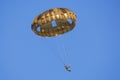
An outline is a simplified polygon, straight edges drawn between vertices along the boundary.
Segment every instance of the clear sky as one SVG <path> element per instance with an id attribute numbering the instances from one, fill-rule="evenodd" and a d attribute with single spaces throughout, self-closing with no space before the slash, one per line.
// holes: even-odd
<path id="1" fill-rule="evenodd" d="M 120 80 L 120 0 L 0 0 L 0 38 L 0 80 Z M 61 36 L 53 38 L 45 38 L 35 35 L 31 29 L 31 24 L 35 17 L 41 13 L 49 9 L 54 8 L 60 8 L 58 7 L 67 8 L 75 12 L 77 16 L 77 23 L 75 28 L 70 32 Z M 64 57 L 65 52 L 64 49 L 65 49 L 68 54 L 69 58 L 69 65 L 71 66 L 72 72 L 68 72 L 64 69 L 64 65 L 61 62 L 56 55 Z M 64 44 L 64 48 L 63 47 Z"/>

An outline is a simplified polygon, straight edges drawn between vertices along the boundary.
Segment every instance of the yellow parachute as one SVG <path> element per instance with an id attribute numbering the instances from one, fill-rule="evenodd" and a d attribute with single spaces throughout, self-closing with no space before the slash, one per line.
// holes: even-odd
<path id="1" fill-rule="evenodd" d="M 69 10 L 65 8 L 52 8 L 54 9 L 50 9 L 37 16 L 34 20 L 31 27 L 32 29 L 35 33 L 36 34 L 40 36 L 47 37 L 51 37 L 60 35 L 70 31 L 75 27 L 76 23 L 76 14 L 70 10 Z"/>

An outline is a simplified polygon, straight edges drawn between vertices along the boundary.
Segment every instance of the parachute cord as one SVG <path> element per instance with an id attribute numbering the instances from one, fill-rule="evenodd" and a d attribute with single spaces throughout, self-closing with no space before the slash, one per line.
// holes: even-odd
<path id="1" fill-rule="evenodd" d="M 56 46 L 57 51 L 58 52 L 54 53 L 55 57 L 65 66 L 65 62 L 63 58 L 61 56 L 59 51 L 59 47 L 57 43 L 57 48 Z"/>
<path id="2" fill-rule="evenodd" d="M 69 64 L 69 56 L 64 44 L 62 42 L 62 47 L 64 52 L 65 58 L 64 56 L 65 60 L 65 63 L 68 64 Z"/>
<path id="3" fill-rule="evenodd" d="M 56 54 L 59 52 L 54 52 L 52 51 L 54 57 L 56 57 L 61 63 L 62 64 L 65 66 L 64 60 L 63 60 L 59 54 Z"/>
<path id="4" fill-rule="evenodd" d="M 56 58 L 58 58 L 59 62 L 60 61 L 64 66 L 65 64 L 63 60 L 60 56 L 59 54 L 55 54 Z"/>
<path id="5" fill-rule="evenodd" d="M 61 45 L 59 45 L 57 44 L 56 49 L 57 47 L 57 52 L 56 53 L 52 53 L 54 54 L 56 58 L 58 58 L 59 61 L 65 66 L 65 65 L 69 65 L 69 54 L 68 54 L 64 44 L 63 41 L 63 39 L 62 41 L 60 35 L 58 38 L 60 41 Z M 58 40 L 55 40 L 55 42 L 58 43 Z M 62 49 L 61 50 L 61 51 L 58 50 Z"/>

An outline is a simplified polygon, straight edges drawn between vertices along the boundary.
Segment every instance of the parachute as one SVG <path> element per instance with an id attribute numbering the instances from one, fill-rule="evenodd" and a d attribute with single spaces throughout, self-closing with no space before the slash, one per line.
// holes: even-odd
<path id="1" fill-rule="evenodd" d="M 54 9 L 50 9 L 37 16 L 32 23 L 31 28 L 36 35 L 43 37 L 53 37 L 61 35 L 66 33 L 72 30 L 73 30 L 74 26 L 75 28 L 76 22 L 76 14 L 72 11 L 68 9 L 64 8 L 52 8 Z M 64 65 L 65 69 L 70 72 L 71 70 L 70 71 L 70 66 L 69 66 L 65 64 Z"/>
<path id="2" fill-rule="evenodd" d="M 52 37 L 60 35 L 70 31 L 75 27 L 76 23 L 76 17 L 75 13 L 65 8 L 52 8 L 54 9 L 50 9 L 37 16 L 34 20 L 31 27 L 35 34 L 36 34 L 43 37 Z"/>

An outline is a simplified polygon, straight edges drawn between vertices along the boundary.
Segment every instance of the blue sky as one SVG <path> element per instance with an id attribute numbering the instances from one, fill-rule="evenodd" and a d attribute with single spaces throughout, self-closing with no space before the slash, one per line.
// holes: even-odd
<path id="1" fill-rule="evenodd" d="M 120 0 L 78 0 L 80 1 L 74 0 L 42 0 L 1 0 L 0 3 L 0 37 L 1 35 L 0 42 L 0 80 L 120 80 Z M 77 23 L 75 28 L 70 32 L 61 36 L 52 38 L 45 38 L 35 35 L 31 29 L 31 24 L 35 17 L 46 10 L 57 7 L 58 8 L 60 7 L 67 8 L 75 12 L 77 16 Z M 64 53 L 64 48 L 69 56 L 69 63 L 71 66 L 72 72 L 70 73 L 65 70 L 63 65 L 56 55 L 64 57 L 65 51 Z"/>

